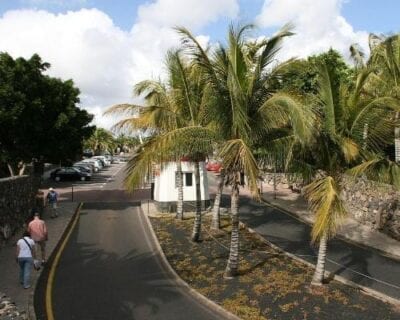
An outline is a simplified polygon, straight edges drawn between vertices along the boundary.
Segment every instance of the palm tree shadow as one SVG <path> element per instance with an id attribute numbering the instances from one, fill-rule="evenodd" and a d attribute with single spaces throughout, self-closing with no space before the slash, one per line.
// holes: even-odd
<path id="1" fill-rule="evenodd" d="M 80 241 L 78 237 L 80 231 L 79 225 L 73 232 L 68 245 L 62 255 L 58 266 L 55 280 L 53 286 L 53 307 L 56 319 L 141 319 L 162 318 L 161 314 L 175 301 L 181 300 L 183 294 L 179 285 L 174 282 L 160 266 L 160 259 L 157 254 L 150 252 L 141 252 L 136 249 L 128 251 L 124 250 L 124 245 L 116 249 L 107 250 L 101 249 L 94 243 Z M 36 308 L 38 319 L 45 319 L 44 307 Z M 42 303 L 46 300 L 38 296 L 39 291 L 35 293 L 36 304 Z"/>

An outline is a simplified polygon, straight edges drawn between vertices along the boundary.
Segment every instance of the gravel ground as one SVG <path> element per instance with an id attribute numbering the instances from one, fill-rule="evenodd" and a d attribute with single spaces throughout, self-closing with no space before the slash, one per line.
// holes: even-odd
<path id="1" fill-rule="evenodd" d="M 335 281 L 331 281 L 323 287 L 316 289 L 310 287 L 313 269 L 280 253 L 259 240 L 256 236 L 241 228 L 241 248 L 240 276 L 232 280 L 224 280 L 223 275 L 229 251 L 230 233 L 229 221 L 226 217 L 222 222 L 223 229 L 218 232 L 209 232 L 210 218 L 206 215 L 203 219 L 203 241 L 199 243 L 192 243 L 190 238 L 193 222 L 192 217 L 182 221 L 176 220 L 172 217 L 151 217 L 151 222 L 166 256 L 172 266 L 180 276 L 184 280 L 195 289 L 221 306 L 245 320 L 262 319 L 298 319 L 333 320 L 342 319 L 351 320 L 400 319 L 400 311 L 392 306 L 363 293 L 358 290 Z"/>
<path id="2" fill-rule="evenodd" d="M 0 292 L 0 320 L 23 320 L 27 319 L 27 316 L 25 312 L 19 310 L 9 297 L 4 294 Z"/>

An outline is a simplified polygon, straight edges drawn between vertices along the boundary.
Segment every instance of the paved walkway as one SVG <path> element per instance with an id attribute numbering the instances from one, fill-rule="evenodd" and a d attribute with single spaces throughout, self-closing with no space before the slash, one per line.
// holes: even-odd
<path id="1" fill-rule="evenodd" d="M 41 271 L 37 272 L 32 269 L 32 276 L 31 280 L 32 286 L 30 289 L 24 289 L 20 286 L 18 278 L 19 270 L 18 266 L 15 261 L 16 243 L 22 234 L 18 234 L 9 240 L 7 245 L 0 250 L 0 275 L 0 291 L 6 294 L 16 305 L 20 311 L 24 311 L 33 314 L 32 305 L 33 293 L 35 289 L 35 284 Z M 46 209 L 43 218 L 45 221 L 48 229 L 49 237 L 47 244 L 47 257 L 49 257 L 54 249 L 68 224 L 77 206 L 77 203 L 67 202 L 59 203 L 59 217 L 55 219 L 50 219 L 50 215 Z M 1 307 L 0 309 L 0 316 L 1 314 Z"/>
<path id="2" fill-rule="evenodd" d="M 351 217 L 347 217 L 338 231 L 338 237 L 346 239 L 356 243 L 374 248 L 396 259 L 400 259 L 400 242 L 390 237 L 383 233 L 361 224 Z M 267 183 L 263 183 L 262 189 L 263 199 L 273 205 L 290 212 L 309 224 L 313 224 L 315 217 L 308 209 L 307 203 L 303 197 L 299 193 L 293 192 L 285 185 L 278 185 L 276 193 L 274 191 L 273 186 Z"/>

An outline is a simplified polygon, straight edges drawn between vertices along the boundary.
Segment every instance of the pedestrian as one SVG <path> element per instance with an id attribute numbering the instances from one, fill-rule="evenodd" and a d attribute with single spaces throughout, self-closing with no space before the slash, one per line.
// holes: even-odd
<path id="1" fill-rule="evenodd" d="M 51 218 L 53 218 L 58 217 L 57 206 L 58 199 L 58 195 L 56 191 L 52 188 L 50 187 L 46 198 L 47 200 L 47 202 L 51 209 Z"/>
<path id="2" fill-rule="evenodd" d="M 35 242 L 36 246 L 40 248 L 42 261 L 41 260 L 42 265 L 45 264 L 46 260 L 46 242 L 48 239 L 48 235 L 47 228 L 45 223 L 40 217 L 38 210 L 36 210 L 34 214 L 34 219 L 29 223 L 28 228 L 28 232 L 30 233 L 31 237 Z"/>
<path id="3" fill-rule="evenodd" d="M 18 240 L 17 245 L 16 258 L 20 268 L 19 277 L 20 283 L 23 285 L 24 289 L 30 288 L 30 276 L 32 268 L 34 264 L 34 260 L 36 257 L 35 248 L 35 244 L 33 240 L 32 240 L 28 231 L 25 231 L 22 238 Z"/>

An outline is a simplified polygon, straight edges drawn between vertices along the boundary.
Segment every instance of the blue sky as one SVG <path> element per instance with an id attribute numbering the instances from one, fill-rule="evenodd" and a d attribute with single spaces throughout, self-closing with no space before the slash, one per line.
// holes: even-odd
<path id="1" fill-rule="evenodd" d="M 97 8 L 107 13 L 113 20 L 116 25 L 125 30 L 130 30 L 137 17 L 137 10 L 140 5 L 152 1 L 148 0 L 89 0 L 85 1 L 75 0 L 66 1 L 61 5 L 62 1 L 28 0 L 0 0 L 0 15 L 9 10 L 22 9 L 43 9 L 55 13 L 61 13 L 82 8 Z M 393 33 L 399 31 L 399 21 L 400 1 L 396 0 L 345 0 L 342 6 L 342 14 L 351 24 L 354 28 L 377 33 Z M 240 19 L 246 22 L 251 22 L 260 10 L 265 0 L 240 0 Z M 221 19 L 221 20 L 207 27 L 203 30 L 211 34 L 217 39 L 224 37 L 225 27 L 231 19 Z M 326 1 L 324 0 L 314 0 L 317 1 Z"/>
<path id="2" fill-rule="evenodd" d="M 109 127 L 110 120 L 100 116 L 105 108 L 116 103 L 138 102 L 138 97 L 132 97 L 132 86 L 140 80 L 163 77 L 163 59 L 168 48 L 179 46 L 179 38 L 171 28 L 179 24 L 188 27 L 204 45 L 211 45 L 218 41 L 223 42 L 229 22 L 255 22 L 259 27 L 253 33 L 253 37 L 268 36 L 286 23 L 293 22 L 296 35 L 286 40 L 277 59 L 282 60 L 294 57 L 302 58 L 333 48 L 337 50 L 349 61 L 349 46 L 356 42 L 368 53 L 368 33 L 399 33 L 398 14 L 400 10 L 400 1 L 394 0 L 178 0 L 0 0 L 0 51 L 6 51 L 15 57 L 22 56 L 27 58 L 37 52 L 44 60 L 51 63 L 50 75 L 73 80 L 80 89 L 82 106 L 96 115 L 95 121 L 99 126 Z"/>

